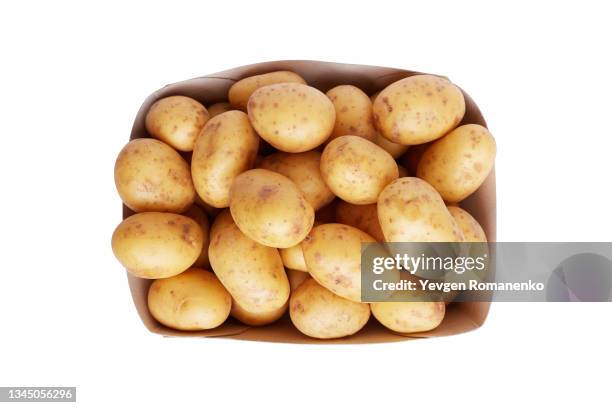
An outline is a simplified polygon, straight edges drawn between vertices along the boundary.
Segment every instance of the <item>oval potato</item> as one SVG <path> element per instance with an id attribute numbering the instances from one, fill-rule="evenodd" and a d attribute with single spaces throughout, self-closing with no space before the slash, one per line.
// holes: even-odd
<path id="1" fill-rule="evenodd" d="M 211 119 L 212 118 L 219 115 L 220 114 L 228 111 L 233 110 L 233 108 L 230 103 L 226 102 L 220 102 L 210 105 L 207 109 Z"/>
<path id="2" fill-rule="evenodd" d="M 464 242 L 487 242 L 487 238 L 483 229 L 476 219 L 464 209 L 456 206 L 447 206 L 450 213 L 456 221 L 460 229 L 462 230 L 464 238 Z"/>
<path id="3" fill-rule="evenodd" d="M 120 262 L 132 275 L 143 278 L 156 279 L 174 276 L 186 270 L 199 258 L 203 245 L 203 232 L 197 222 L 186 216 L 168 213 L 154 212 L 146 212 L 132 215 L 124 220 L 115 230 L 112 237 L 112 248 L 115 255 Z"/>
<path id="4" fill-rule="evenodd" d="M 443 320 L 445 313 L 445 303 L 440 301 L 438 302 L 418 302 L 387 302 L 373 303 L 370 305 L 372 314 L 378 321 L 386 327 L 396 332 L 405 334 L 423 332 L 432 330 L 438 326 Z"/>
<path id="5" fill-rule="evenodd" d="M 380 243 L 385 241 L 384 235 L 380 226 L 377 209 L 377 204 L 357 205 L 349 203 L 340 200 L 336 206 L 336 222 L 343 224 L 349 225 L 367 233 Z"/>
<path id="6" fill-rule="evenodd" d="M 203 233 L 203 244 L 201 252 L 199 256 L 192 266 L 201 268 L 206 269 L 210 267 L 208 258 L 209 236 L 210 225 L 207 214 L 202 209 L 195 205 L 193 205 L 190 209 L 182 214 L 196 221 L 201 228 Z"/>
<path id="7" fill-rule="evenodd" d="M 388 152 L 371 142 L 358 136 L 349 135 L 336 138 L 325 147 L 321 159 L 321 174 L 326 183 L 333 192 L 343 200 L 353 204 L 371 204 L 376 202 L 379 194 L 389 183 L 398 178 L 398 171 L 397 164 Z"/>
<path id="8" fill-rule="evenodd" d="M 245 310 L 252 313 L 266 313 L 276 311 L 284 305 L 289 296 L 289 283 L 278 250 L 258 243 L 243 234 L 234 222 L 227 209 L 217 216 L 211 228 L 211 240 L 209 248 L 209 258 L 212 269 L 235 300 Z"/>
<path id="9" fill-rule="evenodd" d="M 209 113 L 204 106 L 194 99 L 184 96 L 171 96 L 160 99 L 151 106 L 145 118 L 145 126 L 150 135 L 165 142 L 174 148 L 181 151 L 192 151 L 195 140 L 198 135 L 210 117 Z"/>
<path id="10" fill-rule="evenodd" d="M 320 165 L 321 153 L 314 151 L 292 154 L 280 152 L 265 157 L 261 162 L 259 167 L 279 173 L 291 179 L 303 193 L 305 198 L 311 205 L 315 211 L 329 204 L 335 197 L 334 193 L 328 188 L 320 173 Z"/>
<path id="11" fill-rule="evenodd" d="M 233 110 L 221 114 L 211 119 L 204 128 L 198 137 L 195 143 L 191 166 L 192 178 L 197 192 L 204 202 L 216 208 L 223 208 L 228 206 L 230 201 L 229 192 L 234 178 L 253 166 L 257 152 L 259 139 L 249 122 L 246 114 L 240 111 Z"/>
<path id="12" fill-rule="evenodd" d="M 143 138 L 130 141 L 121 151 L 116 161 L 114 171 L 115 184 L 118 192 L 126 206 L 136 212 L 154 211 L 165 212 L 183 212 L 191 206 L 195 199 L 195 190 L 192 182 L 188 164 L 178 153 L 165 143 L 154 139 Z"/>
<path id="13" fill-rule="evenodd" d="M 315 148 L 327 140 L 333 130 L 336 116 L 334 106 L 327 96 L 315 88 L 297 83 L 283 83 L 263 87 L 256 90 L 251 96 L 248 103 L 248 112 L 252 125 L 260 136 L 278 150 L 293 153 L 304 152 Z"/>
<path id="14" fill-rule="evenodd" d="M 460 123 L 465 113 L 465 101 L 461 90 L 445 78 L 432 75 L 415 75 L 400 80 L 393 83 L 380 92 L 373 104 L 373 114 L 375 126 L 383 136 L 393 142 L 408 145 L 422 144 L 441 137 Z"/>
<path id="15" fill-rule="evenodd" d="M 340 136 L 349 135 L 359 136 L 371 141 L 375 140 L 377 133 L 372 121 L 372 103 L 369 97 L 360 89 L 351 85 L 340 85 L 329 90 L 326 94 L 332 102 L 334 106 L 336 114 L 336 119 L 334 128 L 328 142 Z"/>
<path id="16" fill-rule="evenodd" d="M 148 307 L 151 314 L 156 320 L 164 325 L 174 329 L 187 331 L 211 329 L 219 326 L 226 320 L 229 315 L 232 302 L 230 295 L 213 273 L 199 268 L 191 268 L 177 276 L 155 280 L 151 285 L 148 292 Z"/>
<path id="17" fill-rule="evenodd" d="M 304 334 L 313 338 L 326 339 L 338 338 L 352 335 L 362 329 L 370 318 L 370 308 L 368 304 L 357 303 L 337 296 L 320 285 L 314 279 L 306 279 L 292 294 L 290 301 L 290 318 L 297 329 Z"/>
<path id="18" fill-rule="evenodd" d="M 307 268 L 309 273 L 317 282 L 337 295 L 355 302 L 361 302 L 361 243 L 376 242 L 374 238 L 362 231 L 350 226 L 336 223 L 334 224 L 324 224 L 314 227 L 302 243 L 302 247 Z"/>
<path id="19" fill-rule="evenodd" d="M 249 98 L 256 90 L 264 86 L 281 83 L 295 83 L 306 84 L 306 81 L 302 77 L 295 73 L 290 71 L 276 71 L 272 72 L 253 76 L 242 79 L 231 86 L 229 90 L 228 97 L 231 105 L 240 110 L 246 111 Z"/>
<path id="20" fill-rule="evenodd" d="M 477 190 L 488 176 L 493 167 L 496 153 L 496 147 L 495 140 L 485 127 L 475 124 L 468 124 L 457 128 L 442 138 L 436 141 L 424 152 L 417 169 L 417 176 L 429 182 L 440 194 L 445 201 L 452 203 L 460 202 Z"/>
<path id="21" fill-rule="evenodd" d="M 310 277 L 309 273 L 304 271 L 296 270 L 292 269 L 288 269 L 287 271 L 287 275 L 289 280 L 291 292 L 292 292 L 306 280 Z"/>
<path id="22" fill-rule="evenodd" d="M 253 169 L 239 175 L 232 184 L 230 196 L 230 208 L 232 216 L 240 230 L 250 238 L 261 244 L 277 248 L 286 248 L 296 245 L 304 239 L 314 224 L 314 210 L 297 186 L 288 178 L 278 173 L 263 169 Z"/>
<path id="23" fill-rule="evenodd" d="M 438 192 L 433 187 L 423 180 L 412 177 L 406 177 L 396 180 L 383 190 L 378 199 L 378 216 L 383 233 L 387 242 L 463 242 L 463 235 L 456 222 L 450 214 Z"/>
<path id="24" fill-rule="evenodd" d="M 287 268 L 300 271 L 307 272 L 307 267 L 304 259 L 303 252 L 302 248 L 300 243 L 295 245 L 288 248 L 280 248 L 279 250 L 284 266 Z"/>
<path id="25" fill-rule="evenodd" d="M 396 143 L 392 142 L 377 132 L 374 141 L 375 143 L 386 151 L 395 159 L 399 158 L 401 156 L 408 150 L 410 146 Z"/>

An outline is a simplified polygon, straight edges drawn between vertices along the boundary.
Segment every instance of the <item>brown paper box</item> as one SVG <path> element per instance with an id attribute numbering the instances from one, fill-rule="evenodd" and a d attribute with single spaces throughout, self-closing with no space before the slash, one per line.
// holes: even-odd
<path id="1" fill-rule="evenodd" d="M 135 119 L 130 139 L 148 137 L 144 124 L 144 118 L 150 106 L 158 99 L 173 95 L 183 95 L 191 97 L 206 105 L 226 100 L 229 87 L 236 81 L 249 76 L 279 70 L 291 70 L 302 76 L 308 83 L 324 92 L 337 85 L 352 84 L 371 94 L 402 78 L 417 74 L 418 72 L 383 67 L 297 60 L 267 62 L 244 66 L 213 74 L 168 85 L 150 95 L 143 103 Z M 333 340 L 318 340 L 307 337 L 294 328 L 287 315 L 271 325 L 260 327 L 249 327 L 231 318 L 218 328 L 193 332 L 182 332 L 165 327 L 153 319 L 147 308 L 147 291 L 152 281 L 128 275 L 128 281 L 136 308 L 144 324 L 151 332 L 169 336 L 208 337 L 222 337 L 245 340 L 293 343 L 325 343 L 348 344 L 395 342 L 411 339 L 444 336 L 466 332 L 480 327 L 486 318 L 490 304 L 482 302 L 468 302 L 449 305 L 445 318 L 441 325 L 432 331 L 410 335 L 396 334 L 383 327 L 373 317 L 359 333 L 349 337 Z M 480 189 L 461 204 L 468 211 L 481 223 L 490 241 L 496 241 L 496 196 L 494 171 L 493 170 Z M 479 109 L 465 91 L 466 113 L 461 124 L 474 123 L 487 126 Z M 131 215 L 130 211 L 124 206 L 123 217 Z"/>

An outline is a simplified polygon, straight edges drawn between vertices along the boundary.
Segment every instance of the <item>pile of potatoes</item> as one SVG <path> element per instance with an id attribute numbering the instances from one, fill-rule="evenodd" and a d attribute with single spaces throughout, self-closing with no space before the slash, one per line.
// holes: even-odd
<path id="1" fill-rule="evenodd" d="M 460 125 L 466 109 L 462 91 L 444 77 L 417 75 L 401 79 L 370 97 L 353 85 L 339 85 L 323 93 L 294 72 L 278 71 L 239 80 L 229 89 L 228 100 L 207 107 L 186 96 L 171 96 L 156 101 L 145 116 L 147 135 L 129 142 L 121 151 L 115 165 L 115 183 L 121 199 L 132 212 L 114 231 L 111 245 L 118 260 L 134 276 L 154 280 L 148 293 L 148 307 L 153 317 L 163 325 L 180 330 L 203 330 L 220 326 L 230 315 L 248 325 L 258 326 L 272 323 L 288 312 L 295 327 L 307 336 L 324 339 L 346 337 L 360 331 L 372 315 L 383 325 L 399 334 L 432 330 L 445 318 L 445 302 L 405 302 L 361 303 L 360 248 L 363 242 L 486 242 L 481 225 L 458 204 L 479 188 L 493 167 L 496 150 L 495 141 L 486 128 L 475 124 Z"/>

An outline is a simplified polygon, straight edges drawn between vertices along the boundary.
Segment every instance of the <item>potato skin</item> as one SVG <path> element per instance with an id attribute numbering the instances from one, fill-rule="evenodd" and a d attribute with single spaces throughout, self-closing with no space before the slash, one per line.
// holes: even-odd
<path id="1" fill-rule="evenodd" d="M 465 210 L 456 206 L 447 206 L 448 210 L 455 220 L 462 231 L 464 236 L 464 242 L 487 242 L 487 238 L 485 233 L 481 226 L 475 218 Z"/>
<path id="2" fill-rule="evenodd" d="M 307 267 L 304 259 L 303 252 L 300 242 L 292 247 L 279 249 L 280 254 L 284 265 L 287 268 L 300 271 L 307 272 Z"/>
<path id="3" fill-rule="evenodd" d="M 440 195 L 433 187 L 423 180 L 412 177 L 405 177 L 396 180 L 385 188 L 379 196 L 377 205 L 379 221 L 384 235 L 387 242 L 463 242 L 463 235 L 457 224 L 447 209 Z"/>
<path id="4" fill-rule="evenodd" d="M 496 153 L 496 146 L 495 141 L 487 129 L 477 124 L 462 125 L 435 142 L 424 152 L 417 169 L 417 176 L 429 182 L 440 194 L 446 202 L 455 203 L 463 200 L 477 190 L 484 181 L 493 167 Z"/>
<path id="5" fill-rule="evenodd" d="M 209 259 L 213 270 L 235 301 L 239 303 L 242 308 L 251 313 L 266 313 L 275 311 L 282 307 L 288 299 L 290 290 L 288 280 L 278 250 L 258 243 L 243 234 L 234 222 L 227 209 L 217 216 L 211 228 L 211 242 L 209 248 Z"/>
<path id="6" fill-rule="evenodd" d="M 211 329 L 220 326 L 229 316 L 232 301 L 230 295 L 213 273 L 199 268 L 191 268 L 181 274 L 168 278 L 155 280 L 150 287 L 148 293 L 148 306 L 150 312 L 156 320 L 164 325 L 174 329 L 187 331 Z"/>
<path id="7" fill-rule="evenodd" d="M 386 151 L 395 159 L 399 158 L 401 156 L 408 150 L 410 146 L 396 143 L 392 142 L 377 132 L 373 142 L 382 148 Z"/>
<path id="8" fill-rule="evenodd" d="M 251 312 L 245 309 L 234 300 L 232 303 L 231 316 L 243 323 L 252 326 L 263 326 L 274 322 L 284 315 L 288 307 L 289 301 L 287 300 L 283 306 L 275 310 L 267 312 Z"/>
<path id="9" fill-rule="evenodd" d="M 340 136 L 349 135 L 359 136 L 371 141 L 375 140 L 377 133 L 372 120 L 372 103 L 369 97 L 363 91 L 356 87 L 351 85 L 340 85 L 329 90 L 326 94 L 332 102 L 334 106 L 336 114 L 336 119 L 334 128 L 328 142 Z"/>
<path id="10" fill-rule="evenodd" d="M 219 115 L 220 114 L 234 109 L 229 102 L 220 102 L 210 105 L 207 109 L 207 110 L 210 116 L 210 118 L 212 118 Z"/>
<path id="11" fill-rule="evenodd" d="M 259 138 L 250 124 L 247 115 L 240 111 L 233 110 L 220 114 L 209 121 L 196 140 L 191 165 L 192 178 L 197 192 L 204 202 L 216 208 L 223 208 L 229 206 L 229 194 L 232 182 L 236 176 L 252 167 L 257 153 Z"/>
<path id="12" fill-rule="evenodd" d="M 287 269 L 287 274 L 290 284 L 291 292 L 295 291 L 304 281 L 310 278 L 310 276 L 308 272 L 291 269 Z"/>
<path id="13" fill-rule="evenodd" d="M 326 183 L 333 192 L 343 200 L 353 204 L 371 204 L 376 202 L 379 194 L 389 183 L 398 178 L 398 171 L 397 164 L 390 154 L 375 144 L 360 137 L 352 136 L 342 136 L 335 139 L 326 146 L 321 157 L 321 174 Z"/>
<path id="14" fill-rule="evenodd" d="M 293 292 L 290 301 L 290 316 L 293 323 L 298 330 L 307 336 L 320 339 L 329 339 L 345 337 L 354 334 L 363 328 L 369 319 L 370 315 L 370 308 L 368 304 L 357 303 L 337 296 L 320 285 L 314 279 L 307 279 Z"/>
<path id="15" fill-rule="evenodd" d="M 209 113 L 204 106 L 194 99 L 184 96 L 170 96 L 159 100 L 151 106 L 145 118 L 145 126 L 150 135 L 168 144 L 178 150 L 187 152 L 192 151 L 195 140 L 197 136 L 210 117 Z"/>
<path id="16" fill-rule="evenodd" d="M 230 103 L 234 108 L 246 111 L 249 98 L 256 90 L 264 86 L 281 83 L 293 83 L 306 84 L 306 81 L 302 77 L 295 73 L 290 71 L 277 71 L 245 78 L 233 84 L 229 90 L 228 97 Z"/>
<path id="17" fill-rule="evenodd" d="M 386 327 L 396 332 L 405 334 L 429 331 L 437 327 L 443 320 L 445 313 L 445 306 L 444 302 L 381 302 L 371 304 L 371 311 L 374 317 L 382 324 Z"/>
<path id="18" fill-rule="evenodd" d="M 210 266 L 208 258 L 209 236 L 210 225 L 207 214 L 202 209 L 195 205 L 193 205 L 190 209 L 182 214 L 196 221 L 201 228 L 203 233 L 203 244 L 201 252 L 198 258 L 192 266 L 202 268 L 207 270 Z"/>
<path id="19" fill-rule="evenodd" d="M 336 223 L 332 224 L 324 224 L 314 227 L 302 243 L 304 258 L 310 275 L 320 284 L 338 296 L 357 302 L 361 302 L 361 244 L 367 242 L 377 242 L 374 238 L 362 231 L 347 225 Z"/>
<path id="20" fill-rule="evenodd" d="M 197 222 L 186 216 L 168 213 L 154 212 L 146 212 L 132 215 L 124 220 L 115 230 L 112 237 L 112 248 L 115 255 L 122 265 L 133 275 L 141 278 L 156 279 L 174 276 L 188 269 L 196 260 L 201 252 L 203 244 L 203 232 Z"/>
<path id="21" fill-rule="evenodd" d="M 336 222 L 354 227 L 365 232 L 374 238 L 377 242 L 384 242 L 385 239 L 379 222 L 377 210 L 377 204 L 356 205 L 342 201 L 339 201 L 336 207 Z"/>
<path id="22" fill-rule="evenodd" d="M 333 130 L 336 116 L 334 106 L 327 96 L 315 88 L 297 83 L 284 83 L 266 86 L 258 89 L 251 95 L 248 104 L 248 114 L 252 124 L 260 136 L 278 150 L 293 153 L 304 152 L 315 148 L 327 140 Z"/>
<path id="23" fill-rule="evenodd" d="M 195 190 L 192 182 L 188 164 L 178 153 L 165 143 L 154 139 L 144 138 L 130 141 L 120 152 L 115 163 L 114 174 L 116 188 L 122 200 L 126 206 L 136 212 L 154 211 L 165 212 L 183 212 L 191 206 L 195 198 Z"/>
<path id="24" fill-rule="evenodd" d="M 441 137 L 460 123 L 465 113 L 465 100 L 460 89 L 446 79 L 431 75 L 415 75 L 393 83 L 380 92 L 373 104 L 373 114 L 375 126 L 383 136 L 393 142 L 408 145 L 422 144 Z"/>
<path id="25" fill-rule="evenodd" d="M 276 248 L 288 248 L 297 244 L 304 239 L 314 224 L 314 210 L 297 186 L 288 178 L 278 173 L 263 169 L 254 169 L 243 173 L 235 178 L 231 188 L 230 199 L 230 211 L 238 227 L 247 236 L 261 244 Z"/>
<path id="26" fill-rule="evenodd" d="M 280 152 L 265 157 L 258 167 L 279 173 L 291 179 L 303 193 L 306 199 L 316 211 L 332 202 L 335 197 L 334 193 L 328 188 L 320 173 L 320 167 L 321 153 L 314 151 L 292 154 Z"/>

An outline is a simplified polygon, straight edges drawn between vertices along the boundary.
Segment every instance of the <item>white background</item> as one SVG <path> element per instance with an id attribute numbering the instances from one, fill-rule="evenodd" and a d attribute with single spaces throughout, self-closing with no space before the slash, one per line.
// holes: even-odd
<path id="1" fill-rule="evenodd" d="M 303 346 L 200 339 L 165 339 L 147 332 L 136 315 L 122 268 L 112 256 L 110 234 L 120 219 L 120 202 L 113 185 L 113 161 L 128 137 L 136 111 L 149 93 L 168 83 L 250 63 L 279 59 L 312 59 L 399 67 L 448 75 L 478 102 L 498 143 L 498 240 L 503 241 L 604 241 L 610 239 L 611 107 L 610 14 L 602 2 L 437 2 L 338 1 L 268 2 L 256 1 L 133 3 L 2 2 L 0 9 L 0 174 L 1 180 L 0 385 L 77 385 L 79 406 L 142 406 L 237 406 L 471 406 L 545 406 L 609 404 L 611 304 L 494 304 L 485 327 L 467 334 L 431 340 L 381 345 L 345 346 Z"/>

